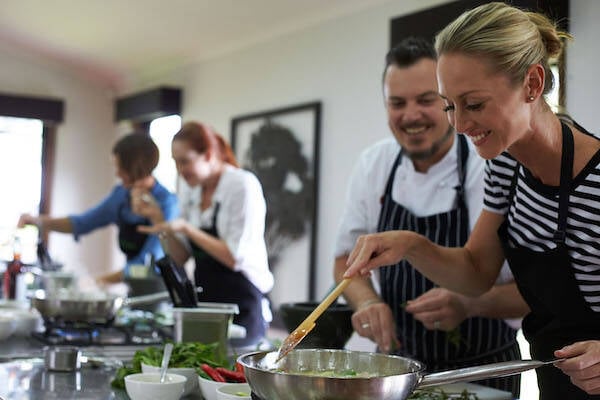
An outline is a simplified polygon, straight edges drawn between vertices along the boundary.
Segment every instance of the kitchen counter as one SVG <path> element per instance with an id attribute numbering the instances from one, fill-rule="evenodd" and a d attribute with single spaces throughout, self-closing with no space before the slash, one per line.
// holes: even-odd
<path id="1" fill-rule="evenodd" d="M 44 365 L 43 354 L 44 345 L 32 337 L 12 337 L 7 340 L 0 342 L 0 398 L 7 400 L 82 399 L 105 399 L 128 400 L 129 398 L 124 390 L 112 389 L 111 383 L 121 362 L 131 360 L 135 351 L 141 347 L 133 346 L 99 346 L 81 347 L 82 355 L 82 368 L 75 372 L 59 372 L 47 371 Z M 186 400 L 201 400 L 201 395 L 183 397 Z"/>
<path id="2" fill-rule="evenodd" d="M 7 340 L 0 342 L 0 398 L 8 400 L 75 399 L 102 399 L 129 400 L 127 394 L 122 390 L 113 389 L 110 384 L 121 362 L 131 360 L 135 351 L 141 347 L 133 346 L 99 346 L 81 347 L 82 355 L 82 366 L 80 370 L 75 372 L 57 372 L 47 371 L 44 366 L 43 353 L 44 344 L 32 337 L 12 337 Z M 482 400 L 507 400 L 511 398 L 510 393 L 495 390 L 472 384 L 458 384 L 446 385 L 445 389 L 454 392 L 459 392 L 464 389 L 477 393 Z M 183 397 L 186 400 L 201 400 L 201 395 Z"/>
<path id="3" fill-rule="evenodd" d="M 62 399 L 129 399 L 125 391 L 112 389 L 110 383 L 116 371 L 115 367 L 83 367 L 77 372 L 58 372 L 46 371 L 42 358 L 30 358 L 0 364 L 0 396 L 7 400 Z"/>
<path id="4" fill-rule="evenodd" d="M 117 359 L 107 359 L 102 363 L 83 363 L 81 370 L 74 372 L 57 372 L 47 371 L 44 366 L 43 353 L 44 345 L 32 337 L 12 337 L 7 340 L 0 342 L 0 396 L 6 400 L 49 399 L 129 399 L 124 391 L 114 390 L 109 386 L 120 363 Z M 99 358 L 101 354 L 100 347 L 88 350 L 83 348 L 82 354 Z"/>

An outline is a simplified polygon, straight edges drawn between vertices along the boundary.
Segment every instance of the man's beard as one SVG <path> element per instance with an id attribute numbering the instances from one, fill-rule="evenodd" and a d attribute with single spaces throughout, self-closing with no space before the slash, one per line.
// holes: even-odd
<path id="1" fill-rule="evenodd" d="M 439 139 L 431 145 L 431 147 L 423 151 L 419 151 L 411 152 L 405 150 L 406 155 L 412 160 L 426 160 L 435 155 L 446 141 L 454 134 L 454 130 L 452 126 L 449 126 L 447 132 Z"/>

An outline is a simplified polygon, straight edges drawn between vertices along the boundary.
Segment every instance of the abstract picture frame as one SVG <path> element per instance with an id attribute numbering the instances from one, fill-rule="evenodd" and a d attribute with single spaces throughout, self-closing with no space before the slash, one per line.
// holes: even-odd
<path id="1" fill-rule="evenodd" d="M 267 205 L 267 213 L 265 231 L 270 267 L 275 277 L 275 286 L 269 296 L 275 310 L 281 303 L 314 300 L 315 292 L 317 217 L 321 115 L 321 102 L 315 101 L 233 117 L 231 124 L 231 144 L 240 166 L 254 173 L 261 182 Z"/>

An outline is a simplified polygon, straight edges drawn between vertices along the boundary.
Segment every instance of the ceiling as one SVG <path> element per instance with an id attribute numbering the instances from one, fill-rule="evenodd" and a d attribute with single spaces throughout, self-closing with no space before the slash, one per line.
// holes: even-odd
<path id="1" fill-rule="evenodd" d="M 70 68 L 100 83 L 117 90 L 133 79 L 146 79 L 184 65 L 219 56 L 287 33 L 306 28 L 324 21 L 372 7 L 387 0 L 50 0 L 0 0 L 0 46 L 18 50 Z"/>

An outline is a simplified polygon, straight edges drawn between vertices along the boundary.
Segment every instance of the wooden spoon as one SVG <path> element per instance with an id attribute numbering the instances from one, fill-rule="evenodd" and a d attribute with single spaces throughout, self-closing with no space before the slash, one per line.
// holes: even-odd
<path id="1" fill-rule="evenodd" d="M 308 316 L 295 330 L 290 333 L 282 343 L 279 350 L 276 362 L 280 361 L 284 357 L 299 344 L 302 339 L 316 326 L 315 321 L 341 294 L 349 284 L 351 282 L 351 278 L 344 278 L 335 288 Z"/>

